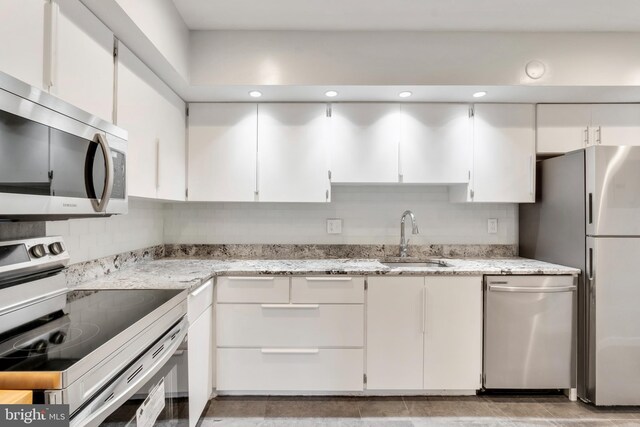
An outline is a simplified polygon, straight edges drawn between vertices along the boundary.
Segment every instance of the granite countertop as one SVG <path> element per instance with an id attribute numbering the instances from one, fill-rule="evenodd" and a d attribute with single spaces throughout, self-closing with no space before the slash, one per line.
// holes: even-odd
<path id="1" fill-rule="evenodd" d="M 166 289 L 191 289 L 216 276 L 297 275 L 436 275 L 530 274 L 575 275 L 581 273 L 577 269 L 524 258 L 462 259 L 442 259 L 447 263 L 447 267 L 406 267 L 390 268 L 382 264 L 377 260 L 352 259 L 294 260 L 224 260 L 164 258 L 150 261 L 143 261 L 99 278 L 79 284 L 75 289 L 143 289 L 147 288 Z"/>

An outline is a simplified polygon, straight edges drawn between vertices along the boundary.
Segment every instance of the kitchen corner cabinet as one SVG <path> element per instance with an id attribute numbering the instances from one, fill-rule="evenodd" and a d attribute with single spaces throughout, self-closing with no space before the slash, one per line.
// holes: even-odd
<path id="1" fill-rule="evenodd" d="M 538 104 L 537 109 L 537 154 L 560 154 L 594 145 L 640 145 L 640 104 Z"/>
<path id="2" fill-rule="evenodd" d="M 367 296 L 367 340 L 366 369 L 368 390 L 448 390 L 471 391 L 481 388 L 482 354 L 482 277 L 429 277 L 369 277 Z"/>
<path id="3" fill-rule="evenodd" d="M 328 173 L 328 121 L 325 104 L 264 103 L 258 105 L 258 186 L 257 190 L 259 202 L 330 202 L 330 183 Z"/>
<path id="4" fill-rule="evenodd" d="M 188 348 L 189 415 L 189 427 L 195 427 L 212 393 L 213 387 L 213 322 L 213 279 L 209 281 L 190 293 L 188 299 L 188 307 L 189 327 L 187 344 Z"/>
<path id="5" fill-rule="evenodd" d="M 113 119 L 114 101 L 114 35 L 94 14 L 78 0 L 52 0 L 52 22 L 53 46 L 51 72 L 51 82 L 50 93 L 110 123 Z"/>
<path id="6" fill-rule="evenodd" d="M 331 139 L 330 159 L 331 183 L 398 183 L 398 151 L 400 120 L 400 105 L 390 103 L 337 103 L 331 105 L 330 131 Z"/>
<path id="7" fill-rule="evenodd" d="M 118 74 L 116 124 L 129 132 L 128 145 L 128 191 L 130 196 L 168 200 L 184 200 L 186 185 L 186 111 L 185 103 L 124 45 L 119 42 L 117 64 Z"/>
<path id="8" fill-rule="evenodd" d="M 400 172 L 403 183 L 428 184 L 465 184 L 469 182 L 469 176 L 471 168 L 473 141 L 469 105 L 465 104 L 403 104 L 401 108 Z"/>
<path id="9" fill-rule="evenodd" d="M 45 65 L 44 61 L 45 51 L 45 23 L 51 4 L 45 0 L 0 0 L 0 39 L 4 41 L 0 45 L 0 70 L 31 85 L 46 91 L 48 87 L 48 82 L 45 86 Z"/>
<path id="10" fill-rule="evenodd" d="M 189 165 L 188 174 L 189 201 L 213 201 L 246 202 L 255 200 L 257 149 L 257 104 L 241 103 L 192 103 L 189 107 L 188 130 L 189 138 L 188 161 Z"/>
<path id="11" fill-rule="evenodd" d="M 474 108 L 473 129 L 474 134 L 473 145 L 473 165 L 471 173 L 471 182 L 468 187 L 450 187 L 450 196 L 452 201 L 499 203 L 535 203 L 535 112 L 534 105 L 526 104 L 476 104 Z"/>

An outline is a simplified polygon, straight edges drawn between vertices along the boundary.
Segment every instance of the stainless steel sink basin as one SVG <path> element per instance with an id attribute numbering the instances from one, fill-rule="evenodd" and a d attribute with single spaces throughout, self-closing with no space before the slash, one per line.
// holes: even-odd
<path id="1" fill-rule="evenodd" d="M 412 262 L 404 262 L 400 261 L 396 262 L 382 262 L 382 264 L 390 268 L 434 268 L 432 267 L 440 268 L 450 266 L 446 262 L 439 260 L 428 260 L 430 261 Z"/>

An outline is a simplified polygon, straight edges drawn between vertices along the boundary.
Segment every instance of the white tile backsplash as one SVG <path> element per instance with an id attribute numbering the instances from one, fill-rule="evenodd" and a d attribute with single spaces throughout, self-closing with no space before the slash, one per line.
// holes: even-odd
<path id="1" fill-rule="evenodd" d="M 129 214 L 104 218 L 76 219 L 65 221 L 56 221 L 46 222 L 46 232 L 47 236 L 59 235 L 63 237 L 71 257 L 71 263 L 86 261 L 161 244 L 163 243 L 164 214 L 163 205 L 157 202 L 129 199 Z"/>
<path id="2" fill-rule="evenodd" d="M 413 243 L 420 244 L 517 244 L 517 204 L 457 204 L 449 202 L 447 186 L 336 186 L 332 187 L 332 202 L 327 204 L 259 203 L 177 203 L 165 205 L 164 228 L 164 243 L 204 243 L 215 244 L 228 243 L 285 244 L 304 243 L 327 244 L 396 244 L 399 239 L 399 223 L 402 212 L 409 208 L 415 213 L 420 229 L 420 235 L 411 235 L 408 227 L 407 232 Z M 343 220 L 342 234 L 330 235 L 326 232 L 326 218 L 339 218 Z M 487 218 L 497 218 L 499 223 L 498 232 L 492 235 L 487 232 Z"/>

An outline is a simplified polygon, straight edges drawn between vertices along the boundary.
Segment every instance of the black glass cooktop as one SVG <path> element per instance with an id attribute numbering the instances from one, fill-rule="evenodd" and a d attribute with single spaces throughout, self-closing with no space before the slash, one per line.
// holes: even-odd
<path id="1" fill-rule="evenodd" d="M 174 297 L 182 292 L 181 290 L 101 290 L 97 291 L 75 291 L 74 297 L 81 293 L 80 297 L 67 303 L 64 309 L 50 315 L 31 321 L 23 326 L 0 335 L 0 371 L 63 371 Z"/>

